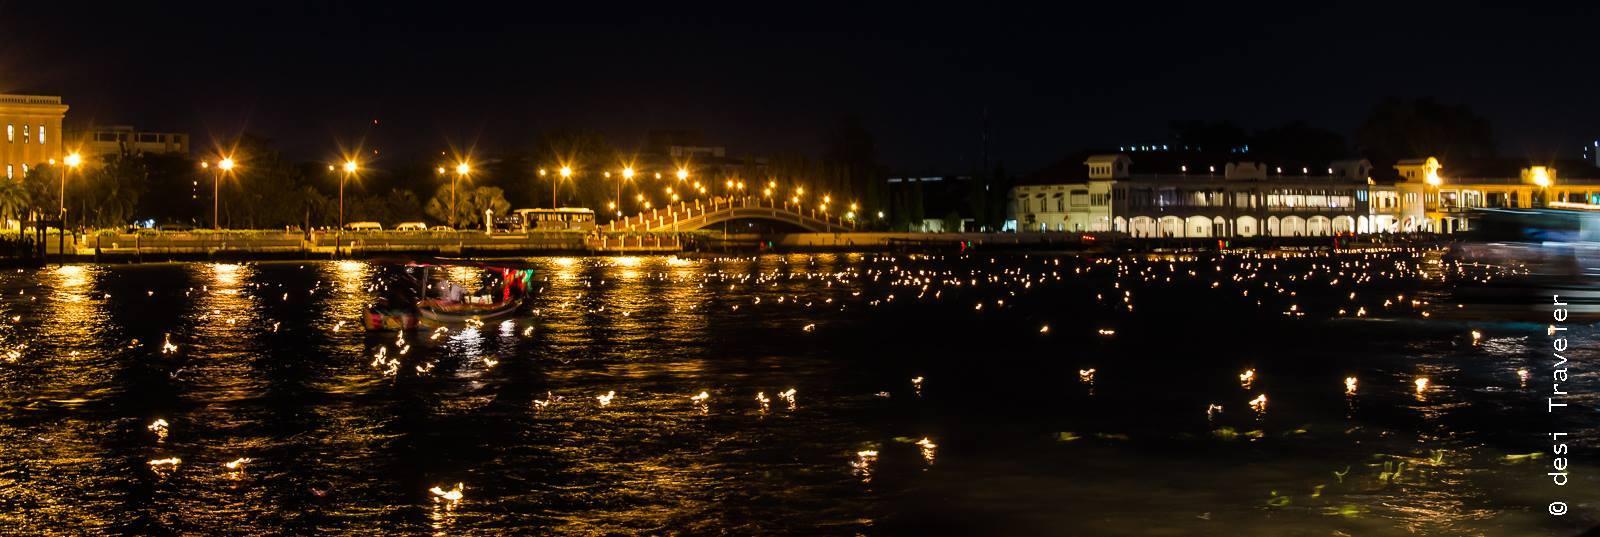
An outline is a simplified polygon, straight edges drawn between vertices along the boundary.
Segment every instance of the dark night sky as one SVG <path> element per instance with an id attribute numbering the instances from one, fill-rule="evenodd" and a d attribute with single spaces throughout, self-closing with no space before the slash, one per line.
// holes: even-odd
<path id="1" fill-rule="evenodd" d="M 268 136 L 296 157 L 311 159 L 333 154 L 336 143 L 365 136 L 390 159 L 459 147 L 482 153 L 530 147 L 540 132 L 562 126 L 599 130 L 624 148 L 636 146 L 649 129 L 690 129 L 736 152 L 819 151 L 825 129 L 843 114 L 858 114 L 877 139 L 881 160 L 897 169 L 967 171 L 977 157 L 984 110 L 989 110 L 994 155 L 1014 171 L 1032 170 L 1080 148 L 1162 139 L 1169 119 L 1231 119 L 1256 129 L 1298 118 L 1348 134 L 1382 96 L 1427 96 L 1470 105 L 1493 122 L 1501 154 L 1576 157 L 1579 144 L 1597 137 L 1596 10 L 1367 7 L 1225 8 L 1214 2 L 1179 8 L 1125 1 L 1117 7 L 1032 9 L 967 3 L 963 10 L 825 8 L 783 9 L 755 3 L 697 14 L 678 2 L 643 9 L 598 2 L 593 12 L 452 2 L 427 5 L 279 3 L 267 7 L 151 2 L 113 4 L 0 0 L 0 91 L 62 94 L 73 108 L 68 119 L 193 132 L 197 150 L 243 129 Z"/>

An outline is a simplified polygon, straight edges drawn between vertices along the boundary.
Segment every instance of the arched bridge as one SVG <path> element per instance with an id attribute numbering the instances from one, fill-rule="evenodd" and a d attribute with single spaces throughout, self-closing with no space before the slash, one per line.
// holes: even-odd
<path id="1" fill-rule="evenodd" d="M 836 233 L 854 231 L 854 221 L 820 211 L 813 207 L 805 207 L 780 201 L 748 197 L 734 198 L 718 198 L 708 201 L 684 202 L 648 211 L 612 222 L 607 229 L 611 231 L 654 232 L 693 231 L 729 221 L 750 219 L 774 221 L 789 224 L 811 232 Z"/>

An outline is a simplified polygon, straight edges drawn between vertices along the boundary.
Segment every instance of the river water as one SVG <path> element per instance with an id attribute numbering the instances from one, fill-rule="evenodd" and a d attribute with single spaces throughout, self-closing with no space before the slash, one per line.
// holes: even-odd
<path id="1" fill-rule="evenodd" d="M 1573 485 L 1550 486 L 1549 430 L 1568 430 L 1573 446 L 1600 446 L 1594 329 L 1574 323 L 1572 411 L 1553 418 L 1544 411 L 1552 364 L 1546 325 L 1475 318 L 1458 289 L 1519 278 L 1505 267 L 1452 265 L 1421 251 L 1309 255 L 1091 258 L 1066 255 L 771 255 L 736 258 L 535 258 L 537 298 L 514 320 L 407 334 L 364 332 L 358 321 L 379 271 L 365 262 L 182 263 L 121 266 L 72 265 L 0 274 L 0 528 L 19 533 L 271 534 L 276 533 L 1006 535 L 1575 535 L 1597 521 L 1596 459 L 1576 453 Z M 1555 499 L 1573 506 L 1563 518 L 1544 513 Z M 1530 304 L 1550 298 L 1529 290 Z"/>

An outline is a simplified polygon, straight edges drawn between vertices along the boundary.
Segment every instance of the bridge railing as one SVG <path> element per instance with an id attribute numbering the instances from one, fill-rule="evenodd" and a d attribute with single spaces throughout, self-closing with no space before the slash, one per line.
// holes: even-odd
<path id="1" fill-rule="evenodd" d="M 620 221 L 614 220 L 609 225 L 610 231 L 643 231 L 694 226 L 703 223 L 723 212 L 732 212 L 741 209 L 770 209 L 771 213 L 756 215 L 809 227 L 819 227 L 826 230 L 837 228 L 855 229 L 855 221 L 819 212 L 815 206 L 807 208 L 800 204 L 792 204 L 785 200 L 781 202 L 773 198 L 766 198 L 764 203 L 760 197 L 743 196 L 730 198 L 714 198 L 708 201 L 681 201 L 663 208 L 654 208 L 649 211 L 623 217 Z"/>

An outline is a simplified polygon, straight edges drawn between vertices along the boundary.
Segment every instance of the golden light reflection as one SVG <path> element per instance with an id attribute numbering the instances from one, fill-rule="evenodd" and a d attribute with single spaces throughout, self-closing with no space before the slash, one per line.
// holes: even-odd
<path id="1" fill-rule="evenodd" d="M 787 390 L 779 393 L 779 397 L 786 402 L 788 410 L 792 411 L 796 409 L 796 396 L 797 392 L 795 388 L 791 388 Z"/>
<path id="2" fill-rule="evenodd" d="M 75 289 L 83 286 L 88 283 L 87 271 L 83 265 L 60 265 L 54 270 L 55 274 L 61 277 L 60 284 L 62 287 Z"/>
<path id="3" fill-rule="evenodd" d="M 869 449 L 856 452 L 855 457 L 850 463 L 853 472 L 860 477 L 863 483 L 870 483 L 873 476 L 873 466 L 878 459 L 879 454 L 877 450 Z"/>
<path id="4" fill-rule="evenodd" d="M 238 284 L 238 274 L 240 270 L 240 265 L 228 263 L 215 263 L 211 265 L 213 279 L 216 285 L 223 286 L 232 286 Z"/>
<path id="5" fill-rule="evenodd" d="M 933 465 L 935 461 L 937 445 L 928 438 L 924 437 L 915 443 L 919 448 L 921 454 L 927 465 Z"/>
<path id="6" fill-rule="evenodd" d="M 147 427 L 156 437 L 158 443 L 163 442 L 168 437 L 169 425 L 166 420 L 158 418 L 149 425 Z"/>

